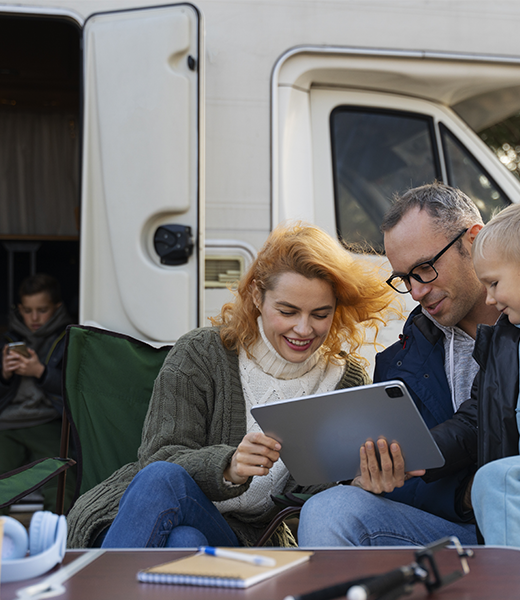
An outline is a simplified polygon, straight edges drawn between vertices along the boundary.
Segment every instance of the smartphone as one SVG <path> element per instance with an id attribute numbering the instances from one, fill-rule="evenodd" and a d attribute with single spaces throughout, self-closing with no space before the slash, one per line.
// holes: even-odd
<path id="1" fill-rule="evenodd" d="M 31 358 L 26 345 L 25 342 L 12 342 L 14 343 L 9 343 L 8 346 L 9 352 L 13 351 L 27 358 Z"/>

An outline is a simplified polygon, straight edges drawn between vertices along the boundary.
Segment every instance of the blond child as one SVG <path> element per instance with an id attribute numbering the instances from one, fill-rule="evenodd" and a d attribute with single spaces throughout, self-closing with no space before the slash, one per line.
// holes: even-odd
<path id="1" fill-rule="evenodd" d="M 501 212 L 484 227 L 477 237 L 472 249 L 475 270 L 487 293 L 486 303 L 495 306 L 502 314 L 494 327 L 481 327 L 477 338 L 476 349 L 481 369 L 478 378 L 478 456 L 480 468 L 475 475 L 471 497 L 477 522 L 486 544 L 520 546 L 520 467 L 519 444 L 520 416 L 519 372 L 520 308 L 520 205 L 512 205 Z"/>

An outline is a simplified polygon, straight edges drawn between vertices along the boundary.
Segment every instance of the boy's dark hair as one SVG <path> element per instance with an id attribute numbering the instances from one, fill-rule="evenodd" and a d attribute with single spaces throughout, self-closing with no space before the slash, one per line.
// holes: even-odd
<path id="1" fill-rule="evenodd" d="M 19 289 L 20 302 L 24 296 L 29 296 L 44 292 L 48 293 L 53 303 L 57 304 L 61 302 L 61 290 L 59 282 L 52 276 L 43 273 L 39 273 L 23 279 Z"/>

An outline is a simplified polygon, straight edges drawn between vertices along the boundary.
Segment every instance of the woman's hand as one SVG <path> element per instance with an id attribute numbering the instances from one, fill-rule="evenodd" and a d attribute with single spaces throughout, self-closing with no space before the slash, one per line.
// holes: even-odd
<path id="1" fill-rule="evenodd" d="M 6 345 L 3 350 L 2 363 L 2 375 L 5 380 L 10 379 L 14 373 L 21 376 L 31 376 L 37 378 L 41 377 L 45 369 L 44 365 L 40 361 L 35 351 L 28 347 L 29 359 L 16 352 L 9 352 Z"/>
<path id="2" fill-rule="evenodd" d="M 279 452 L 281 448 L 280 443 L 260 432 L 253 432 L 246 434 L 232 457 L 229 466 L 224 472 L 224 478 L 229 481 L 235 484 L 243 484 L 252 476 L 262 476 L 267 475 L 270 469 L 279 458 Z"/>
<path id="3" fill-rule="evenodd" d="M 405 472 L 404 467 L 404 459 L 399 445 L 394 442 L 388 448 L 388 444 L 385 439 L 381 438 L 377 441 L 377 447 L 379 451 L 380 461 L 380 466 L 377 459 L 375 446 L 373 441 L 369 440 L 360 448 L 360 468 L 361 474 L 352 481 L 351 485 L 355 485 L 375 494 L 379 494 L 385 492 L 389 492 L 404 485 L 405 481 L 414 476 L 420 476 L 424 474 L 425 470 L 420 470 Z"/>

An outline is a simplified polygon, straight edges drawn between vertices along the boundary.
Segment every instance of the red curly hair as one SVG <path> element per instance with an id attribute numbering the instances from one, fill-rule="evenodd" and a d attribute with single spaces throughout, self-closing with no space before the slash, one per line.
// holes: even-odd
<path id="1" fill-rule="evenodd" d="M 223 306 L 219 315 L 210 319 L 213 325 L 219 326 L 221 339 L 226 348 L 237 350 L 241 347 L 247 352 L 259 337 L 257 322 L 259 312 L 254 303 L 252 292 L 253 280 L 264 299 L 266 291 L 274 289 L 281 273 L 294 272 L 310 279 L 326 280 L 332 287 L 337 303 L 330 331 L 322 347 L 327 358 L 331 359 L 345 349 L 357 356 L 356 352 L 365 340 L 365 327 L 373 327 L 377 332 L 381 323 L 386 324 L 386 318 L 392 314 L 400 315 L 395 294 L 379 275 L 376 267 L 366 260 L 354 258 L 337 241 L 319 228 L 301 223 L 282 225 L 273 230 L 247 272 L 238 283 L 235 293 L 235 300 Z"/>

